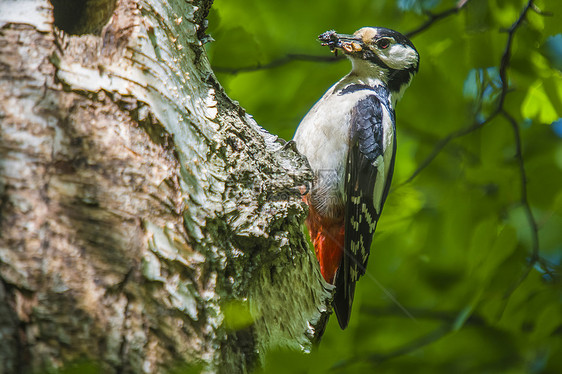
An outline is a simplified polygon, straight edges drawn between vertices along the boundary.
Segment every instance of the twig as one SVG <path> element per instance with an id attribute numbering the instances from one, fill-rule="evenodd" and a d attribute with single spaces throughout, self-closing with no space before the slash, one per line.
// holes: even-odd
<path id="1" fill-rule="evenodd" d="M 455 6 L 451 8 L 436 14 L 428 13 L 429 17 L 425 22 L 415 29 L 407 33 L 404 35 L 410 38 L 424 31 L 438 21 L 443 19 L 449 16 L 457 13 L 468 4 L 472 0 L 459 0 Z"/>
<path id="2" fill-rule="evenodd" d="M 465 129 L 458 130 L 450 134 L 437 143 L 432 152 L 420 165 L 405 182 L 399 185 L 399 187 L 410 182 L 424 169 L 429 165 L 450 141 L 476 130 L 488 123 L 500 114 L 509 122 L 513 130 L 516 152 L 515 156 L 517 160 L 520 175 L 521 191 L 520 202 L 524 209 L 527 220 L 531 231 L 532 239 L 532 251 L 530 261 L 520 277 L 506 292 L 504 296 L 504 300 L 508 300 L 511 295 L 527 277 L 533 267 L 538 261 L 543 267 L 539 254 L 539 245 L 538 226 L 528 201 L 527 184 L 527 178 L 522 151 L 522 145 L 519 127 L 514 117 L 505 110 L 504 106 L 506 95 L 510 92 L 507 71 L 510 65 L 511 59 L 511 53 L 514 35 L 523 22 L 529 10 L 531 9 L 535 10 L 533 0 L 529 0 L 521 12 L 518 18 L 507 31 L 508 35 L 504 52 L 501 58 L 499 72 L 501 87 L 497 107 L 482 123 L 476 123 Z"/>
<path id="3" fill-rule="evenodd" d="M 507 69 L 510 63 L 512 43 L 515 32 L 522 22 L 529 9 L 533 5 L 533 0 L 529 0 L 529 1 L 514 24 L 508 29 L 508 39 L 506 43 L 506 47 L 502 55 L 499 72 L 501 85 L 500 95 L 498 99 L 498 106 L 483 122 L 474 124 L 464 129 L 458 130 L 451 133 L 437 143 L 432 152 L 412 174 L 406 181 L 400 184 L 400 186 L 410 182 L 424 169 L 430 164 L 449 142 L 457 138 L 468 134 L 482 127 L 496 117 L 499 113 L 503 111 L 504 100 L 509 90 L 507 76 Z"/>
<path id="4" fill-rule="evenodd" d="M 491 121 L 498 113 L 498 111 L 494 111 L 487 119 L 482 122 L 477 122 L 463 129 L 458 130 L 449 134 L 438 142 L 430 154 L 406 180 L 396 187 L 396 189 L 410 182 L 434 160 L 437 156 L 445 147 L 448 143 L 457 138 L 461 137 L 470 133 L 482 127 Z"/>
<path id="5" fill-rule="evenodd" d="M 533 3 L 531 7 L 532 10 L 539 15 L 547 17 L 549 17 L 553 16 L 553 13 L 551 12 L 542 11 L 537 5 Z"/>
<path id="6" fill-rule="evenodd" d="M 349 366 L 357 362 L 368 361 L 374 364 L 378 364 L 403 355 L 408 354 L 432 343 L 459 329 L 459 323 L 464 324 L 468 322 L 481 325 L 486 325 L 485 321 L 478 317 L 471 316 L 467 318 L 466 310 L 462 310 L 455 316 L 438 312 L 426 313 L 422 311 L 417 311 L 424 317 L 435 318 L 447 320 L 440 327 L 417 339 L 388 353 L 382 354 L 378 353 L 370 354 L 366 356 L 356 356 L 338 363 L 331 369 L 341 369 Z"/>
<path id="7" fill-rule="evenodd" d="M 508 88 L 507 69 L 510 65 L 511 51 L 513 40 L 514 34 L 525 18 L 526 14 L 533 4 L 533 0 L 529 0 L 527 4 L 521 13 L 519 17 L 512 25 L 507 31 L 508 33 L 508 38 L 506 43 L 506 47 L 502 56 L 500 66 L 499 73 L 502 87 L 498 101 L 498 106 L 499 110 L 503 110 L 503 106 L 505 98 L 508 92 Z"/>
<path id="8" fill-rule="evenodd" d="M 415 308 L 408 307 L 408 309 L 411 314 L 415 315 L 418 320 L 438 320 L 453 324 L 457 321 L 459 313 L 429 309 Z M 387 307 L 377 307 L 366 305 L 361 305 L 361 314 L 374 315 L 378 317 L 402 317 L 403 314 L 402 310 L 393 306 Z M 463 325 L 474 325 L 483 326 L 487 325 L 486 321 L 478 315 L 469 315 Z"/>
<path id="9" fill-rule="evenodd" d="M 379 364 L 383 362 L 387 361 L 393 358 L 408 354 L 437 341 L 452 332 L 453 328 L 449 325 L 445 325 L 441 327 L 397 349 L 386 354 L 371 354 L 368 358 L 368 360 L 374 363 Z"/>
<path id="10" fill-rule="evenodd" d="M 452 330 L 452 325 L 446 324 L 441 327 L 405 345 L 385 354 L 371 354 L 366 357 L 360 357 L 356 356 L 339 362 L 330 369 L 335 370 L 340 370 L 350 366 L 353 364 L 358 362 L 369 361 L 375 364 L 379 364 L 394 358 L 413 352 L 438 340 L 450 333 Z"/>
<path id="11" fill-rule="evenodd" d="M 502 107 L 501 113 L 508 121 L 513 129 L 516 152 L 515 156 L 518 164 L 520 175 L 521 193 L 520 202 L 523 207 L 531 231 L 532 243 L 532 251 L 530 260 L 522 274 L 519 278 L 505 293 L 503 297 L 504 302 L 500 312 L 499 311 L 498 320 L 507 306 L 507 302 L 513 293 L 524 281 L 528 276 L 535 265 L 538 261 L 542 267 L 544 265 L 540 262 L 539 249 L 539 245 L 538 226 L 528 201 L 527 186 L 527 179 L 522 152 L 522 145 L 521 141 L 520 130 L 516 120 L 506 111 Z M 548 271 L 547 267 L 544 271 Z"/>
<path id="12" fill-rule="evenodd" d="M 525 211 L 526 217 L 531 230 L 532 238 L 532 251 L 530 261 L 522 275 L 519 279 L 504 295 L 504 299 L 507 301 L 512 294 L 527 277 L 539 259 L 539 246 L 538 227 L 530 206 L 527 195 L 527 179 L 522 152 L 522 145 L 519 127 L 516 120 L 504 108 L 505 98 L 508 92 L 508 87 L 507 70 L 510 64 L 512 42 L 515 32 L 522 23 L 527 13 L 534 5 L 533 0 L 529 0 L 518 18 L 508 30 L 508 40 L 501 62 L 499 74 L 502 85 L 501 93 L 498 102 L 498 110 L 508 121 L 511 125 L 513 130 L 516 150 L 515 156 L 517 160 L 520 174 L 521 192 L 520 201 Z"/>
<path id="13" fill-rule="evenodd" d="M 344 56 L 320 56 L 301 54 L 289 54 L 285 56 L 265 64 L 259 64 L 251 66 L 241 67 L 237 68 L 223 67 L 213 67 L 213 70 L 218 73 L 235 74 L 246 72 L 250 72 L 267 69 L 275 68 L 286 64 L 293 61 L 323 62 L 334 62 L 342 60 Z"/>
<path id="14" fill-rule="evenodd" d="M 525 212 L 532 234 L 532 253 L 529 266 L 533 266 L 539 259 L 539 249 L 538 226 L 531 209 L 528 201 L 527 184 L 527 178 L 522 151 L 522 147 L 520 131 L 519 127 L 515 119 L 509 113 L 502 109 L 502 114 L 510 123 L 513 130 L 516 149 L 516 153 L 515 156 L 517 160 L 521 179 L 521 195 L 520 200 Z"/>
<path id="15" fill-rule="evenodd" d="M 214 66 L 213 70 L 218 73 L 230 74 L 235 75 L 241 73 L 269 69 L 278 67 L 294 61 L 319 62 L 331 63 L 343 60 L 344 56 L 321 56 L 302 54 L 287 54 L 287 55 L 264 64 L 259 64 L 237 68 Z M 424 31 L 437 21 L 457 13 L 468 4 L 472 0 L 460 0 L 454 7 L 436 14 L 428 13 L 430 18 L 417 28 L 405 34 L 408 37 L 412 37 Z"/>

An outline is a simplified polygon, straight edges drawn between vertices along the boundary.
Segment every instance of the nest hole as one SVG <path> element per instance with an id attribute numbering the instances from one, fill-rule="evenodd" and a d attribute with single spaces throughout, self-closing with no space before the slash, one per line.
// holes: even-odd
<path id="1" fill-rule="evenodd" d="M 115 8 L 116 0 L 50 0 L 54 10 L 54 23 L 57 28 L 68 34 L 74 35 L 93 34 L 99 34 L 103 28 L 109 21 Z"/>

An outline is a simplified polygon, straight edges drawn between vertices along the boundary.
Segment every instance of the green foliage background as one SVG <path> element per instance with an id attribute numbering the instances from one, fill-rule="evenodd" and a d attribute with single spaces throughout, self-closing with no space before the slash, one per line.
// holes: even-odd
<path id="1" fill-rule="evenodd" d="M 497 114 L 488 122 L 483 122 L 497 107 L 501 95 L 500 62 L 507 45 L 508 29 L 519 17 L 528 2 L 517 0 L 471 0 L 459 11 L 433 23 L 411 38 L 421 55 L 420 72 L 397 107 L 398 154 L 392 189 L 375 236 L 367 274 L 358 284 L 350 327 L 342 332 L 332 317 L 320 346 L 310 356 L 288 351 L 270 353 L 265 372 L 321 373 L 325 372 L 432 373 L 562 373 L 562 288 L 559 274 L 562 252 L 562 2 L 558 0 L 538 0 L 533 3 L 547 15 L 531 9 L 513 35 L 512 54 L 506 71 L 510 86 L 503 107 L 507 115 Z M 329 56 L 329 51 L 316 41 L 316 36 L 329 29 L 348 34 L 363 26 L 383 26 L 406 32 L 416 29 L 430 18 L 428 11 L 436 14 L 456 6 L 456 0 L 345 1 L 325 0 L 296 1 L 216 0 L 209 18 L 209 32 L 216 40 L 207 47 L 218 77 L 232 99 L 237 100 L 262 126 L 283 138 L 290 139 L 301 118 L 325 90 L 350 70 L 349 61 L 327 62 L 292 61 L 269 68 L 265 65 L 293 54 Z M 524 174 L 520 167 L 519 148 L 524 162 Z M 515 118 L 517 132 L 508 118 Z M 466 128 L 466 134 L 455 133 Z"/>

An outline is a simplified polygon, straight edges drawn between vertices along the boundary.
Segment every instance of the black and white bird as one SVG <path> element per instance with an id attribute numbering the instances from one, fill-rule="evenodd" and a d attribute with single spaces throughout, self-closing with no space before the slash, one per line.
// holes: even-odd
<path id="1" fill-rule="evenodd" d="M 304 198 L 309 207 L 309 215 L 306 221 L 324 279 L 335 286 L 334 307 L 340 327 L 345 329 L 349 322 L 356 282 L 365 272 L 373 236 L 388 193 L 393 173 L 396 149 L 395 105 L 409 85 L 419 66 L 419 54 L 409 39 L 396 31 L 380 27 L 363 27 L 351 35 L 338 34 L 334 31 L 328 31 L 319 36 L 320 41 L 334 51 L 342 51 L 352 62 L 352 71 L 329 89 L 307 114 L 298 126 L 294 138 L 298 150 L 307 157 L 315 175 L 312 187 Z"/>

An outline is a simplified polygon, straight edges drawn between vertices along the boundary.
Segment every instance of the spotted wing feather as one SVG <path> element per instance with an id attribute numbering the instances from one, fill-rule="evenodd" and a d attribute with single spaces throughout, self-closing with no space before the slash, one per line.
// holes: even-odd
<path id="1" fill-rule="evenodd" d="M 353 300 L 356 281 L 364 274 L 368 259 L 372 240 L 380 214 L 389 189 L 394 164 L 395 142 L 394 142 L 390 160 L 384 160 L 383 141 L 384 137 L 383 114 L 383 105 L 377 95 L 370 95 L 358 102 L 351 112 L 351 119 L 350 148 L 348 153 L 345 178 L 345 224 L 344 253 L 336 277 L 336 292 L 334 300 L 334 307 L 341 329 L 346 328 L 349 321 Z M 378 201 L 374 201 L 376 195 L 374 192 L 377 187 L 383 189 Z M 390 162 L 387 176 L 384 172 L 384 162 Z"/>

